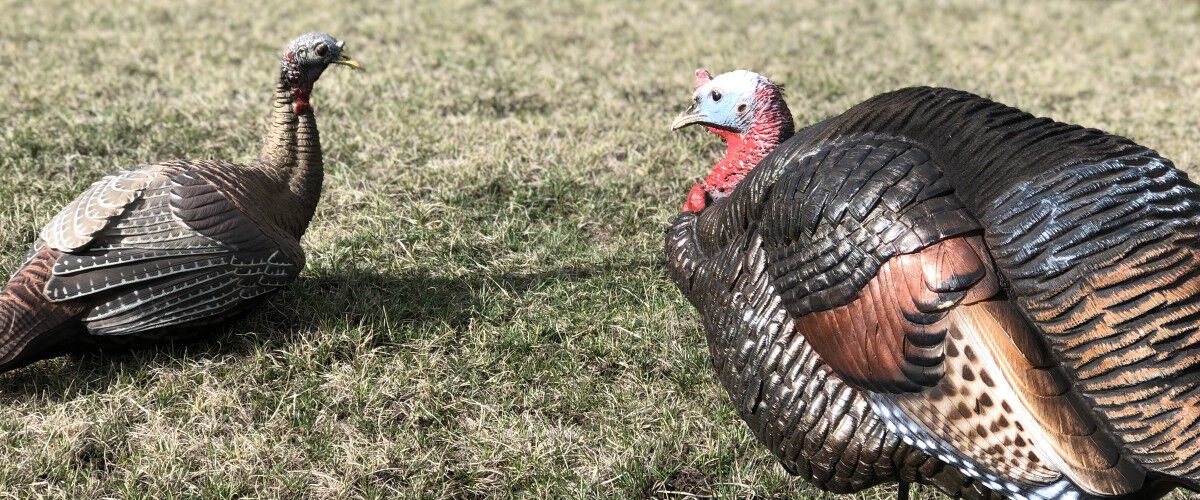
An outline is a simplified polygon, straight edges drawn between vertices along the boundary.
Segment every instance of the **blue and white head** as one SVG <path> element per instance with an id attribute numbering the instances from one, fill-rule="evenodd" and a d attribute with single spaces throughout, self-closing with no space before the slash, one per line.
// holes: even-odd
<path id="1" fill-rule="evenodd" d="M 714 78 L 704 68 L 695 72 L 696 79 L 691 106 L 672 121 L 671 128 L 675 130 L 691 125 L 701 125 L 711 132 L 721 137 L 727 146 L 726 154 L 712 169 L 703 182 L 693 186 L 682 209 L 686 212 L 701 212 L 712 200 L 728 196 L 747 173 L 780 144 L 794 134 L 794 121 L 784 100 L 782 88 L 758 73 L 742 70 L 731 71 Z"/>
<path id="2" fill-rule="evenodd" d="M 780 106 L 789 120 L 791 116 L 783 102 L 782 88 L 760 74 L 745 70 L 730 71 L 713 78 L 707 70 L 699 69 L 696 73 L 696 83 L 693 94 L 693 104 L 671 123 L 672 130 L 696 124 L 723 131 L 737 133 L 747 133 L 765 119 L 779 119 Z"/>

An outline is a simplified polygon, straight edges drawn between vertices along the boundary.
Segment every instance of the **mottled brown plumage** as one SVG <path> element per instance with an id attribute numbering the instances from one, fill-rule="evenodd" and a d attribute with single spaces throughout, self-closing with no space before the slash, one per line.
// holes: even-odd
<path id="1" fill-rule="evenodd" d="M 885 482 L 917 480 L 966 497 L 997 495 L 1033 498 L 1156 497 L 1175 486 L 1200 487 L 1200 278 L 1200 189 L 1161 156 L 1126 139 L 1033 116 L 962 91 L 916 87 L 882 95 L 802 131 L 767 156 L 731 193 L 697 214 L 682 214 L 667 233 L 667 252 L 673 279 L 701 313 L 717 373 L 743 418 L 788 468 L 828 490 L 846 492 Z M 932 465 L 912 472 L 912 461 Z"/>
<path id="2" fill-rule="evenodd" d="M 294 280 L 305 263 L 299 241 L 319 202 L 323 172 L 319 137 L 309 99 L 313 84 L 328 64 L 358 65 L 341 53 L 341 44 L 324 34 L 312 33 L 300 37 L 286 49 L 275 89 L 271 128 L 258 159 L 247 164 L 205 160 L 180 160 L 144 165 L 102 178 L 67 206 L 43 229 L 28 258 L 0 295 L 0 371 L 46 357 L 103 344 L 160 338 L 198 326 L 209 325 L 235 316 Z"/>

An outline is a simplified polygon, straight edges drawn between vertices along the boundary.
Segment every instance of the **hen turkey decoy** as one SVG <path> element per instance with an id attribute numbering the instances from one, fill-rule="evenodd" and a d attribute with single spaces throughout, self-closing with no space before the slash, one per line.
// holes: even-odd
<path id="1" fill-rule="evenodd" d="M 793 134 L 792 119 L 779 87 L 754 72 L 736 71 L 715 77 L 698 70 L 693 104 L 671 126 L 703 125 L 726 140 L 729 150 L 704 181 L 693 188 L 665 238 L 671 277 L 702 316 L 714 366 L 737 411 L 788 470 L 827 490 L 847 493 L 885 482 L 922 482 L 968 498 L 1152 498 L 1178 487 L 1200 487 L 1200 189 L 1162 156 L 1123 137 L 1038 117 L 969 93 L 943 88 L 910 88 L 883 94 Z"/>
<path id="2" fill-rule="evenodd" d="M 299 241 L 314 213 L 321 192 L 323 176 L 322 153 L 310 99 L 314 84 L 330 64 L 362 68 L 344 52 L 343 43 L 323 33 L 308 33 L 294 40 L 284 51 L 275 89 L 270 128 L 258 158 L 244 165 L 212 160 L 178 160 L 138 166 L 100 179 L 51 220 L 0 295 L 0 372 L 48 357 L 100 345 L 173 336 L 235 316 L 296 279 L 305 262 Z"/>

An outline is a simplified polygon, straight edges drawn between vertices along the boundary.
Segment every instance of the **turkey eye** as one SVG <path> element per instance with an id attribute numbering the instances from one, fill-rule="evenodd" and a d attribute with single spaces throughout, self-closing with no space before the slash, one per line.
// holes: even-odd
<path id="1" fill-rule="evenodd" d="M 737 107 L 737 112 L 740 113 L 744 113 L 748 107 L 747 104 L 743 103 Z"/>
<path id="2" fill-rule="evenodd" d="M 328 47 L 323 43 L 317 45 L 315 49 L 316 54 L 320 57 L 324 57 L 328 51 Z"/>
<path id="3" fill-rule="evenodd" d="M 711 97 L 714 102 L 716 101 L 720 101 L 722 97 L 722 95 L 719 91 L 715 90 L 714 89 L 711 93 Z"/>

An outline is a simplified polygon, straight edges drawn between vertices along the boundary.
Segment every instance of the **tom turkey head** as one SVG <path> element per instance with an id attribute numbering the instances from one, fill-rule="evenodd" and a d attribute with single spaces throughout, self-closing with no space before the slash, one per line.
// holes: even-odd
<path id="1" fill-rule="evenodd" d="M 291 42 L 284 52 L 282 58 L 282 67 L 293 97 L 294 113 L 299 114 L 311 110 L 310 99 L 314 84 L 329 65 L 333 64 L 346 66 L 354 70 L 362 70 L 363 66 L 344 52 L 344 41 L 339 41 L 324 33 L 313 32 L 302 35 Z"/>
<path id="2" fill-rule="evenodd" d="M 672 122 L 671 129 L 677 130 L 690 125 L 703 125 L 711 132 L 721 137 L 727 144 L 727 152 L 703 181 L 693 186 L 682 209 L 686 212 L 698 212 L 716 200 L 728 196 L 739 181 L 779 144 L 794 134 L 794 123 L 790 112 L 783 98 L 783 89 L 758 73 L 742 70 L 725 73 L 713 78 L 707 70 L 699 69 L 696 74 L 692 105 Z"/>

